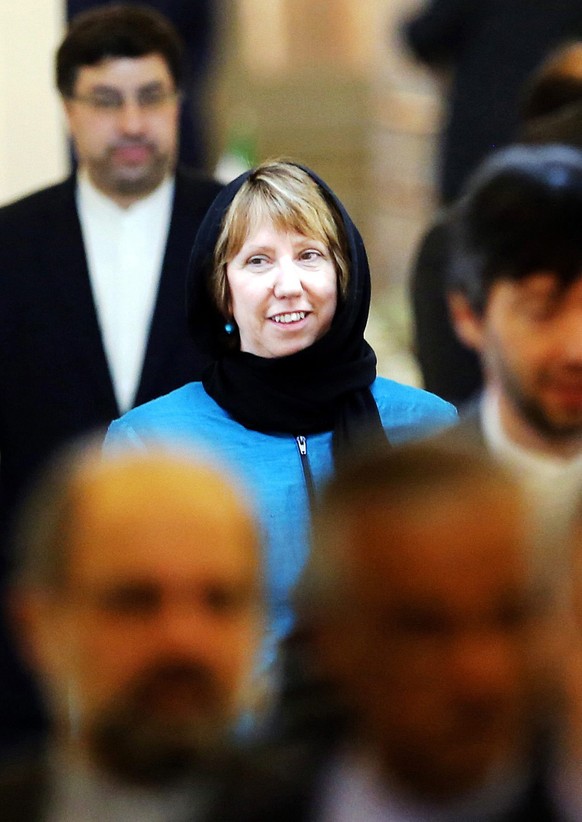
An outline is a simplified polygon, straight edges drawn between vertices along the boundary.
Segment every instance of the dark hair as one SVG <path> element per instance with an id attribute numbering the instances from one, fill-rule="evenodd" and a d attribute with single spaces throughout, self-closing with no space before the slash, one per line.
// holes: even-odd
<path id="1" fill-rule="evenodd" d="M 63 97 L 72 97 L 79 67 L 95 65 L 106 58 L 126 57 L 135 58 L 157 53 L 164 59 L 174 80 L 176 88 L 180 87 L 183 77 L 183 48 L 181 40 L 173 25 L 160 13 L 145 5 L 115 4 L 91 9 L 74 17 L 57 52 L 56 61 L 56 84 Z"/>
<path id="2" fill-rule="evenodd" d="M 582 274 L 582 153 L 573 147 L 557 145 L 535 146 L 518 145 L 498 152 L 482 165 L 470 180 L 464 195 L 453 209 L 451 216 L 454 256 L 449 274 L 449 290 L 462 291 L 475 311 L 482 314 L 491 285 L 498 279 L 519 280 L 538 270 L 549 270 L 557 276 L 563 289 Z"/>

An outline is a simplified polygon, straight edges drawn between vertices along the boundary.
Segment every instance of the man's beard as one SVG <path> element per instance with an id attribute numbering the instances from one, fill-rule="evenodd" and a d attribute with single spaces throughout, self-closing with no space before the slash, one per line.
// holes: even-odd
<path id="1" fill-rule="evenodd" d="M 143 146 L 151 149 L 151 156 L 146 164 L 133 166 L 129 165 L 124 166 L 115 164 L 114 156 L 115 148 L 111 148 L 101 159 L 92 159 L 88 164 L 90 176 L 97 187 L 110 194 L 126 197 L 143 197 L 153 192 L 173 169 L 174 159 L 172 155 L 160 152 L 156 146 L 146 141 L 136 140 L 126 145 L 136 147 Z"/>
<path id="2" fill-rule="evenodd" d="M 558 443 L 568 441 L 582 436 L 582 420 L 564 421 L 558 421 L 553 419 L 551 415 L 547 413 L 542 404 L 537 402 L 535 398 L 521 397 L 519 401 L 519 409 L 524 418 L 530 425 L 534 429 L 546 439 Z"/>
<path id="3" fill-rule="evenodd" d="M 116 698 L 107 709 L 94 719 L 86 730 L 90 750 L 97 763 L 106 771 L 126 782 L 147 785 L 162 785 L 188 775 L 214 772 L 225 752 L 231 718 L 223 690 L 212 673 L 205 666 L 182 662 L 162 663 L 144 673 L 123 696 Z M 187 703 L 177 714 L 158 707 L 157 700 L 164 701 L 164 695 L 172 700 L 172 689 L 177 689 L 179 701 Z"/>
<path id="4" fill-rule="evenodd" d="M 526 393 L 514 377 L 506 373 L 504 377 L 504 389 L 510 399 L 521 415 L 533 430 L 549 441 L 557 443 L 566 442 L 582 436 L 582 408 L 569 414 L 565 410 L 562 415 L 557 416 L 551 410 L 546 408 L 542 400 L 538 399 L 533 393 Z"/>

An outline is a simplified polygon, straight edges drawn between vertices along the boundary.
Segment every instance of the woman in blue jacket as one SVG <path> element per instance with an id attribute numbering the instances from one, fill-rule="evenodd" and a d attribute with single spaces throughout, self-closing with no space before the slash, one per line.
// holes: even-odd
<path id="1" fill-rule="evenodd" d="M 370 302 L 370 274 L 362 238 L 337 197 L 312 171 L 290 162 L 269 162 L 237 178 L 218 195 L 201 225 L 192 253 L 187 289 L 190 332 L 210 361 L 202 379 L 128 412 L 109 427 L 107 447 L 132 444 L 144 448 L 151 442 L 180 443 L 219 462 L 237 474 L 254 498 L 264 532 L 266 589 L 270 608 L 269 649 L 288 632 L 292 622 L 289 596 L 308 554 L 310 507 L 317 490 L 332 472 L 335 458 L 356 445 L 360 436 L 385 435 L 395 444 L 454 421 L 454 408 L 432 394 L 376 376 L 376 356 L 364 337 Z"/>

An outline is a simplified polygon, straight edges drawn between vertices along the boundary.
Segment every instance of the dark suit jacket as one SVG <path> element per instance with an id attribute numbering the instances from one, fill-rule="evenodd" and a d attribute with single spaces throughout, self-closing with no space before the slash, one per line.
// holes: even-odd
<path id="1" fill-rule="evenodd" d="M 291 763 L 285 778 L 280 774 L 273 775 L 268 769 L 261 777 L 261 771 L 247 773 L 227 791 L 228 801 L 218 806 L 215 818 L 221 822 L 306 822 L 319 822 L 321 811 L 322 789 L 328 777 L 327 769 L 332 762 L 328 758 L 314 762 L 308 754 L 306 761 L 299 765 Z M 506 813 L 496 816 L 495 822 L 565 822 L 553 795 L 547 772 L 543 770 L 540 774 L 534 773 L 524 796 Z M 457 822 L 468 822 L 467 818 L 459 818 Z M 367 822 L 363 819 L 354 818 L 354 822 Z"/>
<path id="2" fill-rule="evenodd" d="M 453 260 L 453 239 L 451 235 L 451 209 L 443 209 L 421 239 L 411 271 L 410 284 L 410 294 L 414 323 L 414 343 L 415 353 L 421 369 L 424 388 L 456 405 L 466 402 L 481 388 L 483 380 L 479 357 L 459 340 L 451 322 L 447 302 L 447 284 Z"/>
<path id="3" fill-rule="evenodd" d="M 49 792 L 48 776 L 43 761 L 37 759 L 9 766 L 0 775 L 0 804 L 2 808 L 1 817 L 6 822 L 43 822 L 46 815 L 47 803 Z"/>
<path id="4" fill-rule="evenodd" d="M 198 822 L 275 822 L 296 822 L 308 818 L 309 799 L 295 781 L 284 778 L 279 772 L 264 764 L 256 765 L 238 757 L 235 761 L 225 766 L 223 772 L 217 772 L 214 798 L 202 817 L 193 795 L 192 818 Z M 49 808 L 51 788 L 50 775 L 43 758 L 31 758 L 7 765 L 0 773 L 0 817 L 3 822 L 44 822 Z"/>
<path id="5" fill-rule="evenodd" d="M 0 610 L 3 605 L 2 584 L 6 571 L 5 529 L 12 513 L 30 478 L 50 454 L 69 439 L 105 426 L 119 414 L 94 305 L 75 199 L 75 180 L 71 178 L 0 209 Z M 144 402 L 200 377 L 203 362 L 188 334 L 185 312 L 185 279 L 190 252 L 199 223 L 220 187 L 215 181 L 179 172 L 167 245 L 136 403 Z M 36 700 L 29 694 L 32 686 L 17 662 L 0 612 L 0 757 L 8 747 L 36 734 L 41 713 Z"/>
<path id="6" fill-rule="evenodd" d="M 0 413 L 1 497 L 3 511 L 9 510 L 32 472 L 60 444 L 91 429 L 102 427 L 119 415 L 96 314 L 75 200 L 75 180 L 71 179 L 0 209 Z M 170 230 L 136 403 L 141 404 L 200 376 L 203 361 L 189 337 L 185 317 L 185 275 L 196 229 L 219 188 L 216 182 L 178 172 Z"/>

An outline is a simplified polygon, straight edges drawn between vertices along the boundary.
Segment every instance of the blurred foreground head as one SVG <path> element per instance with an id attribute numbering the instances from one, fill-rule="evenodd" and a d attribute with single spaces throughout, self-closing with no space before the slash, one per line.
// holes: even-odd
<path id="1" fill-rule="evenodd" d="M 354 722 L 352 743 L 375 760 L 388 784 L 422 801 L 451 802 L 521 768 L 528 755 L 552 672 L 547 653 L 553 638 L 550 616 L 563 578 L 553 543 L 527 506 L 517 480 L 484 456 L 422 444 L 394 450 L 378 449 L 372 454 L 343 467 L 326 491 L 315 519 L 313 555 L 298 596 L 301 615 L 313 633 L 323 674 L 334 682 Z"/>
<path id="2" fill-rule="evenodd" d="M 234 721 L 246 705 L 261 628 L 262 616 L 258 539 L 253 518 L 235 486 L 215 470 L 163 452 L 129 453 L 104 457 L 95 448 L 63 458 L 42 481 L 22 517 L 15 544 L 20 563 L 15 576 L 14 607 L 28 658 L 44 687 L 58 743 L 86 763 L 130 782 L 161 783 L 204 765 L 225 742 Z"/>

